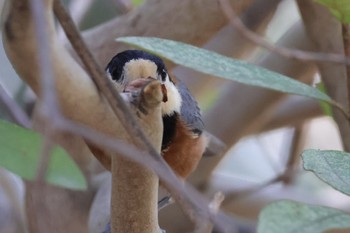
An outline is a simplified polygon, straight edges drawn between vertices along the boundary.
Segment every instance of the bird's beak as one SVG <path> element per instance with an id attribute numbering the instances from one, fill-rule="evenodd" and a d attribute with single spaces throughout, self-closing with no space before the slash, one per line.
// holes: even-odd
<path id="1" fill-rule="evenodd" d="M 143 78 L 137 79 L 127 84 L 124 89 L 123 92 L 130 92 L 137 91 L 144 87 L 146 84 L 152 81 L 156 80 L 158 79 L 151 77 L 147 77 L 149 78 Z M 161 84 L 161 90 L 163 94 L 163 102 L 167 102 L 168 101 L 167 92 L 166 86 L 163 84 Z"/>

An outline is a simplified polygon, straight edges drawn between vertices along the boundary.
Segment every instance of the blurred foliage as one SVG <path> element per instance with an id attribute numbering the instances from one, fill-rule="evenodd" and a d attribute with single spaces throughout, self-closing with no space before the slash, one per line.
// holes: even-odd
<path id="1" fill-rule="evenodd" d="M 322 110 L 325 115 L 328 116 L 333 117 L 333 113 L 331 105 L 329 103 L 322 101 L 319 102 L 319 103 Z M 321 82 L 316 85 L 316 87 L 317 89 L 324 93 L 327 93 L 326 88 L 323 82 Z"/>
<path id="2" fill-rule="evenodd" d="M 315 233 L 320 233 L 327 230 L 334 229 L 345 229 L 350 228 L 350 214 L 333 208 L 311 205 L 289 201 L 281 201 L 270 204 L 261 211 L 259 218 L 258 233 L 277 233 L 282 232 Z M 331 151 L 311 150 L 311 149 L 303 152 L 302 157 L 303 155 L 304 168 L 315 173 L 320 179 L 331 185 L 331 186 L 349 196 L 350 196 L 350 188 L 349 184 L 350 176 L 350 154 L 340 151 Z"/>
<path id="3" fill-rule="evenodd" d="M 132 0 L 132 2 L 134 6 L 138 6 L 142 4 L 144 1 L 145 0 Z"/>
<path id="4" fill-rule="evenodd" d="M 80 28 L 81 30 L 85 30 L 93 27 L 100 24 L 112 19 L 122 13 L 118 11 L 118 8 L 114 5 L 112 1 L 106 0 L 98 0 L 100 1 L 95 1 L 81 23 Z"/>
<path id="5" fill-rule="evenodd" d="M 305 204 L 292 201 L 279 201 L 269 205 L 262 210 L 259 216 L 258 233 L 321 233 L 327 230 L 334 229 L 343 229 L 350 228 L 350 215 L 342 211 L 332 208 Z"/>
<path id="6" fill-rule="evenodd" d="M 23 178 L 30 180 L 35 180 L 39 161 L 41 154 L 43 139 L 41 135 L 31 130 L 23 128 L 13 124 L 0 120 L 0 166 L 1 166 L 18 175 Z M 56 146 L 52 151 L 49 162 L 45 179 L 48 183 L 72 189 L 82 190 L 87 188 L 87 184 L 85 178 L 79 168 L 68 154 L 60 147 Z"/>
<path id="7" fill-rule="evenodd" d="M 350 154 L 345 152 L 339 151 L 335 151 L 327 150 L 323 151 L 319 150 L 305 150 L 302 155 L 304 163 L 304 167 L 306 170 L 314 172 L 319 178 L 341 192 L 345 194 L 350 195 L 350 187 L 349 183 L 350 179 Z"/>
<path id="8" fill-rule="evenodd" d="M 333 16 L 334 16 L 343 24 L 350 24 L 350 1 L 348 0 L 314 0 L 317 2 L 325 6 L 329 9 Z"/>

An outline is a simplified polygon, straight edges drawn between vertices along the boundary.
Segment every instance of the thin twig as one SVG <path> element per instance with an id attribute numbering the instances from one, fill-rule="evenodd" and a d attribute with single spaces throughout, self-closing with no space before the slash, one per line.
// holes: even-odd
<path id="1" fill-rule="evenodd" d="M 314 52 L 310 52 L 294 49 L 290 49 L 283 47 L 278 46 L 270 43 L 268 41 L 252 31 L 244 25 L 231 6 L 228 0 L 219 0 L 222 10 L 224 14 L 230 22 L 232 26 L 233 26 L 246 38 L 253 43 L 270 51 L 271 52 L 275 53 L 287 58 L 295 59 L 303 61 L 326 62 L 339 63 L 343 64 L 350 65 L 350 59 L 342 55 L 336 54 L 324 53 Z"/>
<path id="2" fill-rule="evenodd" d="M 41 89 L 42 98 L 41 113 L 48 119 L 61 116 L 58 106 L 55 86 L 51 53 L 49 42 L 49 32 L 45 14 L 45 6 L 43 0 L 32 0 L 30 3 L 31 11 L 33 16 L 35 33 L 38 52 L 38 59 Z M 54 131 L 54 121 L 51 122 L 53 123 L 48 125 L 48 134 L 44 142 L 40 160 L 39 160 L 36 179 L 34 184 L 35 189 L 40 189 L 45 179 L 52 147 L 51 140 L 50 138 Z M 38 233 L 40 230 L 41 222 L 33 212 L 34 227 L 35 225 Z"/>
<path id="3" fill-rule="evenodd" d="M 350 24 L 342 24 L 342 35 L 344 47 L 344 53 L 346 57 L 350 58 Z M 349 110 L 350 108 L 350 66 L 348 66 L 346 67 L 347 83 L 348 98 L 349 106 Z"/>
<path id="4" fill-rule="evenodd" d="M 49 43 L 49 33 L 47 25 L 45 18 L 45 8 L 43 0 L 32 0 L 30 2 L 31 10 L 33 15 L 34 23 L 34 27 L 36 38 L 37 45 L 38 49 L 39 71 L 41 78 L 42 101 L 42 105 L 40 109 L 43 115 L 49 119 L 52 117 L 59 116 L 61 115 L 58 106 L 55 85 L 54 79 L 53 68 L 51 57 L 51 51 Z M 45 176 L 48 163 L 48 159 L 50 152 L 52 146 L 50 142 L 50 138 L 53 133 L 54 129 L 53 124 L 49 124 L 47 137 L 43 145 L 43 149 L 41 158 L 39 162 L 37 179 L 38 183 Z"/>
<path id="5" fill-rule="evenodd" d="M 221 205 L 225 198 L 222 192 L 216 192 L 212 200 L 209 204 L 210 211 L 211 210 L 213 213 L 217 213 L 219 210 Z M 214 227 L 212 223 L 210 223 L 198 222 L 196 225 L 196 230 L 195 228 L 194 233 L 212 233 Z"/>
<path id="6" fill-rule="evenodd" d="M 40 185 L 44 183 L 46 178 L 47 170 L 49 163 L 51 155 L 52 150 L 54 145 L 50 139 L 49 138 L 45 138 L 43 143 L 41 153 L 39 167 L 38 165 L 36 176 L 36 181 L 39 185 L 38 186 L 40 189 Z"/>
<path id="7" fill-rule="evenodd" d="M 237 192 L 233 192 L 227 195 L 226 196 L 225 202 L 229 203 L 237 200 L 241 198 L 245 198 L 266 188 L 267 187 L 276 183 L 283 182 L 287 183 L 293 178 L 295 173 L 294 166 L 296 162 L 296 156 L 293 156 L 289 157 L 288 161 L 283 173 L 277 175 L 273 178 L 261 184 Z"/>
<path id="8" fill-rule="evenodd" d="M 57 98 L 54 80 L 52 60 L 51 59 L 51 51 L 49 43 L 49 35 L 48 26 L 45 19 L 45 7 L 43 1 L 39 0 L 33 0 L 29 2 L 32 10 L 35 27 L 36 42 L 38 47 L 39 71 L 41 77 L 42 103 L 43 108 L 41 109 L 43 114 L 47 117 L 60 114 L 59 107 L 58 108 Z"/>
<path id="9" fill-rule="evenodd" d="M 235 13 L 235 12 L 227 0 L 219 0 L 223 12 L 233 27 L 243 34 L 242 35 L 252 42 L 259 46 L 264 48 L 271 52 L 275 53 L 287 58 L 299 60 L 303 61 L 324 62 L 340 63 L 341 64 L 350 65 L 350 58 L 337 54 L 326 53 L 312 52 L 308 52 L 296 49 L 290 49 L 283 47 L 278 46 L 270 43 L 266 40 L 247 28 L 240 19 Z M 345 117 L 350 121 L 350 116 L 349 111 L 345 110 L 343 106 L 335 101 L 331 100 L 329 103 L 338 108 Z"/>
<path id="10" fill-rule="evenodd" d="M 6 92 L 6 91 L 0 83 L 0 100 L 4 105 L 7 109 L 9 113 L 13 119 L 16 123 L 27 128 L 31 128 L 32 124 L 28 116 L 27 115 L 18 105 Z"/>
<path id="11" fill-rule="evenodd" d="M 249 196 L 262 190 L 271 185 L 279 182 L 283 180 L 283 173 L 282 175 L 278 175 L 275 177 L 261 184 L 237 192 L 233 192 L 227 195 L 226 194 L 225 202 L 228 203 L 235 201 L 239 200 L 237 199 L 245 198 Z"/>
<path id="12" fill-rule="evenodd" d="M 300 149 L 303 142 L 303 128 L 304 124 L 302 123 L 295 127 L 290 150 L 288 157 L 287 164 L 286 162 L 285 174 L 291 174 L 289 175 L 285 175 L 283 181 L 281 181 L 285 184 L 289 184 L 293 181 L 294 177 L 294 171 L 296 167 L 298 162 Z"/>

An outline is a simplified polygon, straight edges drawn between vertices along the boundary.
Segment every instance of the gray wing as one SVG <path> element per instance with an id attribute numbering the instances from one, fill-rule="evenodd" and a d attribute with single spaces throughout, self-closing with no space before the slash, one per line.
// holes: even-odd
<path id="1" fill-rule="evenodd" d="M 201 134 L 204 129 L 204 124 L 201 117 L 200 110 L 196 101 L 188 89 L 182 81 L 178 79 L 177 86 L 180 94 L 182 98 L 181 113 L 181 118 L 193 132 L 197 134 Z"/>

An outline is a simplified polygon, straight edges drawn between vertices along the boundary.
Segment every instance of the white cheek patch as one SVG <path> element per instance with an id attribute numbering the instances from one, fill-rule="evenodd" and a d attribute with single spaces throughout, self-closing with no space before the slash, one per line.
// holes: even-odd
<path id="1" fill-rule="evenodd" d="M 157 67 L 155 63 L 151 61 L 142 59 L 133 59 L 125 64 L 123 73 L 126 78 L 127 76 L 128 82 L 130 82 L 137 79 L 142 78 L 146 78 L 150 77 L 157 78 Z"/>
<path id="2" fill-rule="evenodd" d="M 164 83 L 164 84 L 167 90 L 167 95 L 168 99 L 167 102 L 163 102 L 162 105 L 162 115 L 171 115 L 175 112 L 180 113 L 181 108 L 182 100 L 181 96 L 179 92 L 173 83 L 169 81 L 169 79 L 168 77 Z"/>

